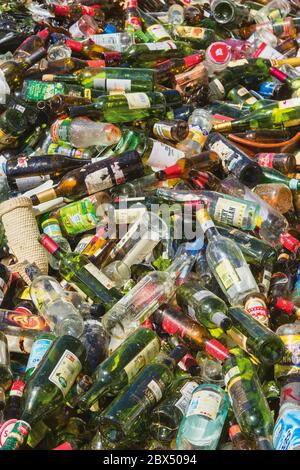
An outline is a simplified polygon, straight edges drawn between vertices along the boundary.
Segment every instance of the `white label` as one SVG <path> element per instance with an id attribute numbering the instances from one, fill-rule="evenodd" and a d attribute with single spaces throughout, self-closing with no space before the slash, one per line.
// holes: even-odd
<path id="1" fill-rule="evenodd" d="M 111 279 L 110 279 L 95 266 L 91 263 L 84 265 L 84 269 L 85 269 L 104 286 L 109 290 L 110 289 L 114 287 L 115 285 Z"/>
<path id="2" fill-rule="evenodd" d="M 190 404 L 186 415 L 187 417 L 195 415 L 201 415 L 206 417 L 212 420 L 215 420 L 217 416 L 222 398 L 216 392 L 205 390 L 199 390 L 193 394 L 192 399 Z"/>
<path id="3" fill-rule="evenodd" d="M 148 384 L 147 388 L 150 389 L 154 396 L 157 402 L 161 399 L 163 395 L 160 387 L 155 380 L 153 380 Z"/>
<path id="4" fill-rule="evenodd" d="M 93 82 L 94 88 L 106 90 L 108 91 L 117 90 L 131 91 L 131 80 L 129 79 L 112 79 L 98 78 L 94 78 Z"/>
<path id="5" fill-rule="evenodd" d="M 237 67 L 241 66 L 248 65 L 248 61 L 245 59 L 239 59 L 241 60 L 230 61 L 227 66 L 228 67 Z"/>
<path id="6" fill-rule="evenodd" d="M 53 383 L 60 389 L 65 397 L 74 383 L 82 367 L 81 363 L 75 354 L 68 350 L 66 350 L 62 356 L 56 366 L 51 373 L 49 377 L 49 381 Z"/>
<path id="7" fill-rule="evenodd" d="M 145 213 L 147 211 L 146 207 L 142 207 L 138 208 L 118 209 L 115 209 L 114 214 L 114 220 L 116 224 L 131 224 L 141 219 L 141 218 Z"/>
<path id="8" fill-rule="evenodd" d="M 180 159 L 185 157 L 185 153 L 182 151 L 163 143 L 153 139 L 152 138 L 153 146 L 147 162 L 147 165 L 151 166 L 152 170 L 155 171 L 161 170 L 173 165 Z"/>
<path id="9" fill-rule="evenodd" d="M 299 107 L 300 105 L 300 98 L 295 98 L 293 99 L 292 99 L 281 101 L 278 102 L 278 108 L 281 109 L 285 109 L 295 107 Z"/>
<path id="10" fill-rule="evenodd" d="M 218 198 L 214 213 L 214 219 L 220 222 L 238 227 L 242 227 L 243 221 L 247 206 L 245 204 L 227 199 Z"/>
<path id="11" fill-rule="evenodd" d="M 160 349 L 159 342 L 155 337 L 151 342 L 146 345 L 144 349 L 137 354 L 124 368 L 124 370 L 128 378 L 129 383 L 135 375 L 137 375 L 138 371 L 142 369 L 147 363 L 158 354 Z"/>
<path id="12" fill-rule="evenodd" d="M 224 382 L 226 387 L 231 379 L 232 378 L 241 374 L 240 373 L 238 366 L 235 366 L 227 372 L 224 378 Z"/>
<path id="13" fill-rule="evenodd" d="M 141 109 L 150 108 L 151 104 L 149 98 L 146 93 L 131 93 L 129 94 L 128 94 L 123 95 L 127 98 L 128 106 L 130 110 L 137 109 Z"/>
<path id="14" fill-rule="evenodd" d="M 95 44 L 100 45 L 115 46 L 118 42 L 118 33 L 116 34 L 100 34 L 92 35 L 91 38 L 95 43 Z"/>
<path id="15" fill-rule="evenodd" d="M 242 87 L 238 90 L 237 94 L 242 97 L 243 96 L 247 95 L 248 94 L 248 90 L 246 88 Z"/>
<path id="16" fill-rule="evenodd" d="M 188 382 L 181 388 L 180 393 L 181 391 L 181 396 L 175 404 L 175 407 L 179 409 L 182 413 L 184 416 L 186 413 L 186 411 L 189 405 L 191 400 L 192 394 L 195 389 L 199 384 L 195 382 Z"/>
<path id="17" fill-rule="evenodd" d="M 72 38 L 83 38 L 87 37 L 85 35 L 80 29 L 79 25 L 79 21 L 78 21 L 72 25 L 69 29 L 70 35 L 71 33 Z"/>
<path id="18" fill-rule="evenodd" d="M 200 291 L 193 295 L 194 299 L 198 301 L 202 300 L 204 298 L 208 297 L 212 295 L 210 292 L 203 290 L 204 291 Z"/>
<path id="19" fill-rule="evenodd" d="M 109 173 L 108 168 L 102 168 L 86 176 L 85 181 L 86 186 L 89 194 L 90 194 L 106 189 L 110 188 L 114 185 L 113 184 L 111 177 Z"/>
<path id="20" fill-rule="evenodd" d="M 143 44 L 146 45 L 149 50 L 164 50 L 177 49 L 177 48 L 176 44 L 172 41 L 164 41 L 166 42 L 154 43 L 147 43 Z"/>
<path id="21" fill-rule="evenodd" d="M 147 31 L 157 40 L 165 38 L 170 38 L 170 36 L 166 30 L 163 26 L 159 24 L 154 24 L 156 25 L 152 25 L 147 28 Z"/>
<path id="22" fill-rule="evenodd" d="M 211 146 L 211 150 L 215 151 L 224 162 L 234 155 L 234 151 L 223 142 L 220 140 L 216 142 Z"/>
<path id="23" fill-rule="evenodd" d="M 14 428 L 15 424 L 18 421 L 15 419 L 11 419 L 9 420 L 4 422 L 1 427 L 0 430 L 0 443 L 1 447 L 3 446 L 9 434 L 12 430 Z"/>

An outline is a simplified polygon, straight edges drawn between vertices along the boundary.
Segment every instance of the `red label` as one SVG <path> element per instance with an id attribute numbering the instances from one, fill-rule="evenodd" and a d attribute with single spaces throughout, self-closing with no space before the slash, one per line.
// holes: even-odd
<path id="1" fill-rule="evenodd" d="M 207 52 L 212 61 L 219 64 L 223 64 L 229 60 L 231 55 L 230 51 L 230 47 L 226 44 L 222 42 L 215 42 L 208 48 Z"/>
<path id="2" fill-rule="evenodd" d="M 260 47 L 254 52 L 253 56 L 254 58 L 258 58 L 261 54 L 267 45 L 267 44 L 263 42 L 264 43 L 261 43 Z"/>
<path id="3" fill-rule="evenodd" d="M 137 8 L 137 0 L 126 0 L 124 6 L 125 10 L 130 8 L 135 9 Z"/>
<path id="4" fill-rule="evenodd" d="M 259 320 L 260 320 L 261 317 L 269 317 L 268 311 L 267 308 L 266 308 L 262 306 L 253 306 L 255 307 L 250 307 L 246 309 L 249 314 L 253 317 Z"/>
<path id="5" fill-rule="evenodd" d="M 17 308 L 15 313 L 10 311 L 5 318 L 0 314 L 0 321 L 7 323 L 9 325 L 16 326 L 23 329 L 32 329 L 42 331 L 50 331 L 49 327 L 46 323 L 43 317 L 39 315 L 35 315 L 31 313 L 26 313 L 21 311 Z"/>
<path id="6" fill-rule="evenodd" d="M 129 18 L 126 20 L 126 26 L 130 25 L 134 26 L 135 31 L 136 30 L 140 28 L 142 23 L 141 24 L 141 20 L 138 16 L 134 16 Z"/>
<path id="7" fill-rule="evenodd" d="M 66 442 L 52 449 L 53 450 L 60 451 L 73 450 L 73 449 L 70 443 Z"/>
<path id="8" fill-rule="evenodd" d="M 19 157 L 17 161 L 17 166 L 23 168 L 28 166 L 28 162 L 27 157 Z"/>
<path id="9" fill-rule="evenodd" d="M 258 161 L 259 165 L 264 167 L 273 168 L 273 165 L 274 153 L 261 153 L 260 155 L 259 153 Z"/>
<path id="10" fill-rule="evenodd" d="M 77 41 L 72 40 L 68 39 L 65 42 L 66 46 L 70 48 L 72 51 L 77 52 L 81 52 L 83 48 L 83 44 Z"/>
<path id="11" fill-rule="evenodd" d="M 100 5 L 89 6 L 81 5 L 82 14 L 91 16 L 95 16 L 96 12 L 100 9 Z"/>
<path id="12" fill-rule="evenodd" d="M 105 61 L 103 60 L 87 60 L 87 65 L 90 67 L 105 67 Z"/>
<path id="13" fill-rule="evenodd" d="M 70 8 L 68 6 L 64 6 L 55 4 L 54 9 L 54 11 L 55 15 L 60 16 L 68 16 L 68 15 L 70 12 Z"/>
<path id="14" fill-rule="evenodd" d="M 15 381 L 14 381 L 9 394 L 11 396 L 15 396 L 22 397 L 25 385 L 25 383 L 21 380 L 17 380 Z"/>
<path id="15" fill-rule="evenodd" d="M 218 341 L 214 339 L 210 339 L 206 344 L 205 347 L 205 351 L 209 354 L 218 359 L 222 361 L 222 362 L 230 356 L 229 350 Z"/>
<path id="16" fill-rule="evenodd" d="M 176 322 L 176 320 L 166 315 L 163 319 L 162 323 L 162 327 L 165 332 L 171 335 L 179 334 L 182 338 L 185 334 L 186 330 L 180 323 Z"/>
<path id="17" fill-rule="evenodd" d="M 294 237 L 290 234 L 289 233 L 285 233 L 280 235 L 280 242 L 284 248 L 285 247 L 288 250 L 292 252 L 298 252 L 296 251 L 300 248 L 300 244 L 299 240 Z"/>
<path id="18" fill-rule="evenodd" d="M 0 429 L 0 446 L 3 446 L 9 434 L 12 430 L 13 429 L 15 424 L 18 421 L 15 419 L 11 419 L 3 423 Z"/>

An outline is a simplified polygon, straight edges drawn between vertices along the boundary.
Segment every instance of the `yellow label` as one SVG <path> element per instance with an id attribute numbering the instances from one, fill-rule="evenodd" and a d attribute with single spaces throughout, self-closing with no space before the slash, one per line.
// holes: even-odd
<path id="1" fill-rule="evenodd" d="M 86 98 L 90 100 L 91 100 L 91 89 L 84 89 L 84 98 Z"/>
<path id="2" fill-rule="evenodd" d="M 300 124 L 300 119 L 296 119 L 292 120 L 284 122 L 284 127 L 291 127 L 296 126 Z"/>
<path id="3" fill-rule="evenodd" d="M 220 222 L 227 224 L 232 225 L 236 227 L 241 228 L 243 224 L 243 220 L 245 215 L 246 209 L 246 205 L 242 203 L 223 198 L 218 198 L 218 200 L 215 209 L 214 215 L 214 219 Z"/>
<path id="4" fill-rule="evenodd" d="M 230 287 L 236 283 L 240 282 L 240 279 L 231 263 L 228 259 L 224 259 L 217 265 L 215 269 L 217 274 L 220 279 L 226 290 L 230 289 Z"/>

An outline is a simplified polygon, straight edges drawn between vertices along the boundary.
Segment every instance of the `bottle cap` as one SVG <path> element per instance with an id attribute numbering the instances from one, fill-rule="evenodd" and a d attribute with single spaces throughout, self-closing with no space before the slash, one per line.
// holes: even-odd
<path id="1" fill-rule="evenodd" d="M 65 45 L 68 47 L 73 51 L 79 53 L 81 52 L 83 48 L 83 44 L 81 42 L 69 39 L 68 38 L 65 42 Z"/>
<path id="2" fill-rule="evenodd" d="M 211 61 L 216 64 L 224 64 L 228 62 L 231 58 L 231 48 L 226 43 L 219 41 L 221 42 L 216 42 L 210 45 L 206 51 L 206 54 Z"/>

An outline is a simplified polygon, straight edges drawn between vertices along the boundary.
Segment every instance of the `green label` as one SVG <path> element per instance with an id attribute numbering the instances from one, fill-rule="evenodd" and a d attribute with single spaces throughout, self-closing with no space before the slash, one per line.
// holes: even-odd
<path id="1" fill-rule="evenodd" d="M 31 80 L 26 83 L 26 91 L 24 97 L 26 101 L 30 101 L 37 102 L 41 100 L 46 100 L 52 97 L 57 94 L 64 94 L 65 88 L 64 83 L 53 83 Z"/>
<path id="2" fill-rule="evenodd" d="M 64 207 L 60 209 L 60 215 L 61 221 L 66 231 L 70 235 L 75 235 L 92 229 L 96 227 L 98 220 L 99 220 L 96 215 L 96 207 L 93 203 L 91 199 L 86 198 L 78 202 L 73 203 Z"/>
<path id="3" fill-rule="evenodd" d="M 55 144 L 56 143 L 60 143 L 69 142 L 69 137 L 70 127 L 72 123 L 72 119 L 70 118 L 66 118 L 64 119 L 58 119 L 52 126 L 52 138 Z"/>

